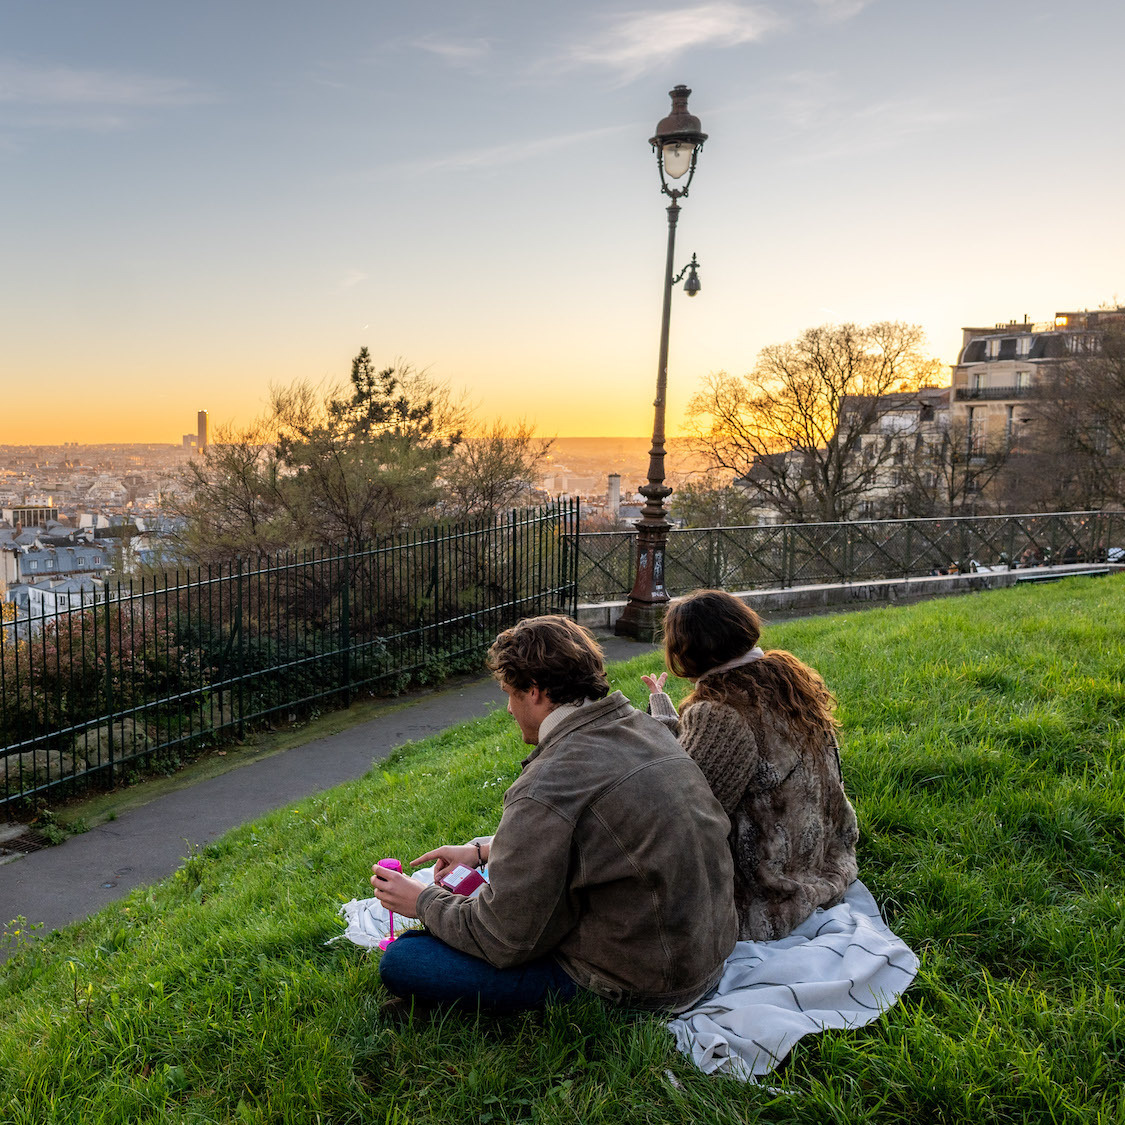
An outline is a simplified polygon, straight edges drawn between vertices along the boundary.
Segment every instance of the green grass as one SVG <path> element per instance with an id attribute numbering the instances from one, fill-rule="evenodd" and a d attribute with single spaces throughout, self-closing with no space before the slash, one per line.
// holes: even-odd
<path id="1" fill-rule="evenodd" d="M 767 646 L 788 648 L 821 670 L 840 700 L 846 780 L 861 822 L 860 871 L 892 926 L 923 958 L 918 980 L 892 1012 L 861 1032 L 829 1032 L 802 1041 L 768 1090 L 703 1076 L 675 1052 L 660 1020 L 616 1013 L 591 1000 L 512 1020 L 454 1014 L 404 1027 L 384 1020 L 376 957 L 328 938 L 339 931 L 338 902 L 367 895 L 370 863 L 384 855 L 412 856 L 438 840 L 461 840 L 491 828 L 524 751 L 507 715 L 495 714 L 407 748 L 363 780 L 265 817 L 190 857 L 173 877 L 19 953 L 0 972 L 0 1122 L 406 1122 L 1077 1121 L 1125 1121 L 1125 764 L 1125 576 L 1008 590 L 896 609 L 804 620 L 766 630 Z M 639 675 L 657 662 L 644 657 L 614 669 L 615 684 L 640 701 Z"/>

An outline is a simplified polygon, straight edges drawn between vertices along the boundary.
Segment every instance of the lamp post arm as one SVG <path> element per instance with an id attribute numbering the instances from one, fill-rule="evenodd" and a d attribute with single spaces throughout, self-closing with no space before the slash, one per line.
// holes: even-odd
<path id="1" fill-rule="evenodd" d="M 691 261 L 674 277 L 671 280 L 671 285 L 673 286 L 679 283 L 689 271 L 694 271 L 698 270 L 699 266 L 696 255 L 693 253 Z"/>

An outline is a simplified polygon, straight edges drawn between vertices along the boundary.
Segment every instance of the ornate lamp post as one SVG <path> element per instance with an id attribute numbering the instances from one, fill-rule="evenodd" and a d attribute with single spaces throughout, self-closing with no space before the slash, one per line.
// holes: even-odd
<path id="1" fill-rule="evenodd" d="M 693 297 L 701 288 L 697 273 L 698 265 L 694 253 L 691 262 L 674 277 L 675 230 L 680 210 L 678 200 L 687 196 L 694 175 L 698 154 L 708 136 L 701 131 L 699 119 L 686 111 L 691 90 L 681 84 L 670 91 L 673 111 L 659 123 L 650 142 L 656 152 L 662 192 L 672 198 L 668 209 L 668 238 L 653 432 L 647 483 L 639 489 L 646 501 L 638 522 L 636 579 L 626 607 L 614 628 L 617 634 L 651 641 L 659 630 L 669 598 L 664 583 L 664 565 L 669 525 L 663 501 L 673 491 L 664 484 L 665 403 L 671 295 L 672 287 L 688 273 L 685 291 Z M 681 186 L 670 186 L 669 181 L 679 182 L 686 175 Z"/>

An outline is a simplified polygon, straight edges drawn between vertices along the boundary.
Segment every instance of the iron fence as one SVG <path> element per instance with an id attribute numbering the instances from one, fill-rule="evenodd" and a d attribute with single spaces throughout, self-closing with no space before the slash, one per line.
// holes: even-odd
<path id="1" fill-rule="evenodd" d="M 911 577 L 995 567 L 1045 566 L 1103 561 L 1125 548 L 1125 512 L 1079 512 L 982 517 L 960 517 L 819 524 L 793 524 L 671 530 L 665 560 L 665 586 L 673 596 L 702 586 L 738 590 L 787 588 L 800 585 Z M 589 603 L 626 598 L 635 578 L 635 532 L 581 533 L 578 538 L 578 583 L 580 599 Z"/>
<path id="2" fill-rule="evenodd" d="M 391 691 L 416 678 L 434 679 L 462 667 L 479 667 L 481 656 L 498 632 L 526 616 L 549 612 L 576 612 L 577 506 L 564 504 L 519 512 L 496 522 L 433 528 L 354 550 L 286 554 L 248 564 L 178 573 L 118 586 L 88 606 L 16 618 L 0 625 L 0 805 L 96 775 L 109 780 L 140 765 L 176 758 L 270 717 L 327 702 L 346 706 L 359 689 Z"/>

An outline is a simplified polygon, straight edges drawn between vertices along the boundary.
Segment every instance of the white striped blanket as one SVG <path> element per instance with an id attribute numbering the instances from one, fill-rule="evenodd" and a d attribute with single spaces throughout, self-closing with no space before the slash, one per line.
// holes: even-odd
<path id="1" fill-rule="evenodd" d="M 829 909 L 820 909 L 786 938 L 770 942 L 738 941 L 716 991 L 669 1023 L 679 1049 L 707 1073 L 725 1073 L 749 1082 L 775 1069 L 802 1037 L 828 1029 L 853 1029 L 869 1024 L 895 1003 L 915 977 L 919 962 L 913 952 L 887 927 L 870 892 L 858 879 L 850 886 L 843 902 Z"/>

